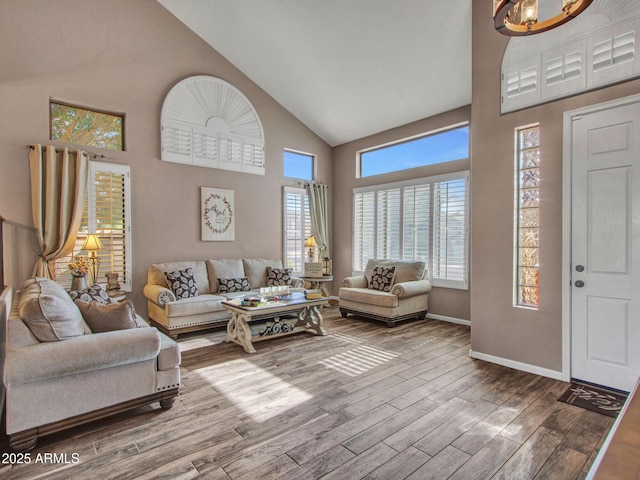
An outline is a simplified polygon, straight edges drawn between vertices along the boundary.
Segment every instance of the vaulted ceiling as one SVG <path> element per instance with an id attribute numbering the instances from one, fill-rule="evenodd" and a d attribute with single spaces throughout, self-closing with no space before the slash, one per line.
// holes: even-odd
<path id="1" fill-rule="evenodd" d="M 290 0 L 157 0 L 161 4 L 330 145 L 334 146 L 463 106 L 471 103 L 471 0 Z"/>

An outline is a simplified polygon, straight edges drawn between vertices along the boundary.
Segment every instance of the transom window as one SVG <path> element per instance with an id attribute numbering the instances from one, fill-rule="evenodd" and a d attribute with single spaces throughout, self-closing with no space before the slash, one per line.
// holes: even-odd
<path id="1" fill-rule="evenodd" d="M 114 150 L 124 150 L 124 114 L 110 113 L 84 107 L 75 106 L 54 101 L 50 101 L 50 139 L 74 144 Z"/>
<path id="2" fill-rule="evenodd" d="M 368 150 L 359 153 L 359 176 L 364 177 L 441 163 L 468 158 L 469 154 L 469 129 L 467 124 L 442 131 L 434 132 L 402 141 Z"/>
<path id="3" fill-rule="evenodd" d="M 314 155 L 286 150 L 284 152 L 284 176 L 286 177 L 311 181 L 314 177 Z"/>
<path id="4" fill-rule="evenodd" d="M 353 272 L 363 272 L 369 259 L 378 258 L 425 261 L 433 286 L 468 289 L 468 224 L 469 212 L 468 203 L 469 171 L 430 177 L 389 184 L 354 189 Z"/>

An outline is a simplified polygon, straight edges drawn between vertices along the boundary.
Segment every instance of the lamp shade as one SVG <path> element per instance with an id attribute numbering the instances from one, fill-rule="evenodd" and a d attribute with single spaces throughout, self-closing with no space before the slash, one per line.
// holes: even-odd
<path id="1" fill-rule="evenodd" d="M 88 234 L 82 247 L 81 250 L 91 251 L 95 251 L 99 250 L 103 248 L 103 246 L 97 234 Z"/>
<path id="2" fill-rule="evenodd" d="M 317 246 L 315 239 L 313 235 L 312 235 L 308 237 L 307 238 L 304 246 L 308 248 Z"/>

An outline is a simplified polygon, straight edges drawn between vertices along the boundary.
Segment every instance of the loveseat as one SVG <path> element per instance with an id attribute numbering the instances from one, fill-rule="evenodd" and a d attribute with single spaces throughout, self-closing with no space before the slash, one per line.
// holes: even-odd
<path id="1" fill-rule="evenodd" d="M 207 259 L 209 260 L 160 263 L 149 266 L 148 279 L 143 291 L 148 301 L 148 316 L 152 324 L 173 337 L 183 333 L 224 325 L 229 321 L 230 315 L 221 304 L 225 300 L 259 293 L 260 287 L 287 285 L 293 290 L 303 288 L 303 280 L 291 276 L 291 269 L 284 269 L 280 260 L 256 259 Z"/>
<path id="2" fill-rule="evenodd" d="M 359 316 L 385 322 L 388 327 L 394 327 L 397 322 L 413 318 L 425 319 L 428 309 L 428 297 L 432 287 L 430 281 L 426 277 L 425 262 L 398 261 L 381 259 L 369 259 L 363 275 L 348 277 L 343 280 L 342 286 L 339 290 L 339 306 L 342 317 L 346 318 L 349 313 Z"/>
<path id="3" fill-rule="evenodd" d="M 6 324 L 7 344 L 3 378 L 6 391 L 5 424 L 10 446 L 16 451 L 26 451 L 34 448 L 39 437 L 136 407 L 158 401 L 163 409 L 171 408 L 178 394 L 180 379 L 180 353 L 178 345 L 174 341 L 150 326 L 135 312 L 130 301 L 110 304 L 78 300 L 74 302 L 64 288 L 52 280 L 37 277 L 27 281 L 16 295 Z"/>

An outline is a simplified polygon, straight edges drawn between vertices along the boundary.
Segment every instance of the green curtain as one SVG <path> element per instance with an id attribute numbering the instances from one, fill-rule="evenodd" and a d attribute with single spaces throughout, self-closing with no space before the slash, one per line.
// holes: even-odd
<path id="1" fill-rule="evenodd" d="M 330 258 L 330 246 L 328 222 L 327 192 L 328 188 L 326 185 L 313 182 L 305 185 L 306 190 L 309 203 L 309 207 L 313 234 L 319 249 L 320 259 L 325 257 Z"/>
<path id="2" fill-rule="evenodd" d="M 88 154 L 82 151 L 70 152 L 66 149 L 57 149 L 52 145 L 42 146 L 38 144 L 34 145 L 29 155 L 31 178 L 32 209 L 33 219 L 41 250 L 32 275 L 50 278 L 54 277 L 50 262 L 72 252 L 81 222 L 87 191 L 89 161 Z"/>

